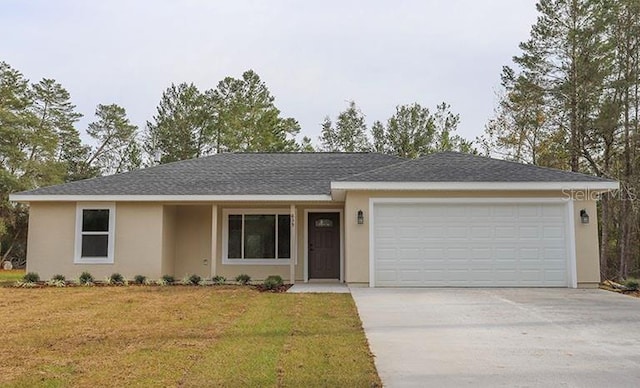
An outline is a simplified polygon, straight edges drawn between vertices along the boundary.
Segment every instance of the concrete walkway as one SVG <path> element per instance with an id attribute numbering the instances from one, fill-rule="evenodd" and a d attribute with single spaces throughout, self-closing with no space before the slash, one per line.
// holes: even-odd
<path id="1" fill-rule="evenodd" d="M 286 292 L 295 293 L 348 293 L 351 291 L 345 283 L 296 283 Z"/>
<path id="2" fill-rule="evenodd" d="M 640 299 L 599 290 L 549 289 L 382 289 L 352 288 L 352 292 L 383 384 L 388 387 L 593 387 L 640 386 Z"/>

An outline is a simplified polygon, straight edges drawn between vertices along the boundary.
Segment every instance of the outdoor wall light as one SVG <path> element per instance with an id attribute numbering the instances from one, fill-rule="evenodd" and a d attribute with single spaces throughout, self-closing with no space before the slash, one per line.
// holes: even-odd
<path id="1" fill-rule="evenodd" d="M 580 212 L 581 223 L 584 224 L 588 224 L 589 222 L 589 216 L 586 210 L 587 209 L 581 209 Z"/>
<path id="2" fill-rule="evenodd" d="M 364 222 L 364 215 L 362 210 L 358 210 L 357 215 L 357 224 L 363 224 Z"/>

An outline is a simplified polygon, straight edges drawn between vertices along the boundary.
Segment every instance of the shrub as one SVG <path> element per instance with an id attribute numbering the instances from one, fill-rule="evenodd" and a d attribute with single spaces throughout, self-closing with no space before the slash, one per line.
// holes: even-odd
<path id="1" fill-rule="evenodd" d="M 147 279 L 146 280 L 146 276 L 142 275 L 135 275 L 134 278 L 134 283 L 140 285 L 145 284 Z"/>
<path id="2" fill-rule="evenodd" d="M 119 273 L 115 273 L 111 274 L 108 280 L 109 285 L 110 284 L 117 285 L 123 285 L 125 282 L 124 277 Z"/>
<path id="3" fill-rule="evenodd" d="M 212 279 L 213 284 L 217 285 L 221 285 L 225 283 L 226 282 L 226 278 L 222 276 L 218 275 L 216 277 L 215 275 Z"/>
<path id="4" fill-rule="evenodd" d="M 624 286 L 628 288 L 630 290 L 638 290 L 640 287 L 640 281 L 637 279 L 629 278 L 624 282 Z"/>
<path id="5" fill-rule="evenodd" d="M 163 275 L 161 279 L 166 285 L 170 285 L 175 283 L 175 279 L 174 276 L 170 275 Z"/>
<path id="6" fill-rule="evenodd" d="M 283 280 L 281 276 L 277 275 L 270 275 L 265 279 L 263 284 L 266 290 L 273 290 L 283 285 Z"/>
<path id="7" fill-rule="evenodd" d="M 60 274 L 55 274 L 51 279 L 51 280 L 56 281 L 60 281 L 64 282 L 66 281 L 66 277 L 65 276 Z"/>
<path id="8" fill-rule="evenodd" d="M 195 274 L 191 274 L 193 275 L 188 276 L 185 282 L 184 282 L 185 284 L 196 285 L 201 284 L 199 283 L 203 280 L 202 279 L 199 275 Z"/>
<path id="9" fill-rule="evenodd" d="M 66 282 L 67 281 L 63 280 L 53 278 L 45 283 L 49 286 L 62 287 L 66 287 Z"/>
<path id="10" fill-rule="evenodd" d="M 90 273 L 85 271 L 86 272 L 82 272 L 78 279 L 79 284 L 86 285 L 90 285 L 94 283 L 94 279 L 93 277 Z"/>
<path id="11" fill-rule="evenodd" d="M 238 282 L 243 285 L 245 285 L 249 283 L 251 279 L 251 277 L 247 274 L 240 274 L 234 279 Z"/>
<path id="12" fill-rule="evenodd" d="M 28 283 L 36 283 L 40 281 L 40 278 L 38 274 L 34 272 L 27 272 L 23 277 L 23 282 Z"/>

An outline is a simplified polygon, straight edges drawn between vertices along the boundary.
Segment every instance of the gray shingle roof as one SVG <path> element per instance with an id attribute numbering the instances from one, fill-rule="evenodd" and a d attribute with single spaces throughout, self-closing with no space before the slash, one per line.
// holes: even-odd
<path id="1" fill-rule="evenodd" d="M 473 155 L 454 152 L 442 152 L 428 155 L 418 159 L 408 160 L 346 177 L 341 177 L 337 181 L 360 182 L 614 182 L 611 180 L 584 174 L 536 166 Z"/>
<path id="2" fill-rule="evenodd" d="M 409 160 L 387 155 L 372 153 L 228 153 L 171 163 L 126 173 L 84 180 L 22 192 L 16 195 L 211 195 L 330 195 L 331 181 L 358 182 L 614 182 L 599 177 L 453 152 L 430 154 L 420 159 Z"/>
<path id="3" fill-rule="evenodd" d="M 396 163 L 405 160 L 394 156 L 371 153 L 227 153 L 166 164 L 121 174 L 84 180 L 17 193 L 19 195 L 317 195 L 330 194 L 330 182 L 338 178 Z"/>

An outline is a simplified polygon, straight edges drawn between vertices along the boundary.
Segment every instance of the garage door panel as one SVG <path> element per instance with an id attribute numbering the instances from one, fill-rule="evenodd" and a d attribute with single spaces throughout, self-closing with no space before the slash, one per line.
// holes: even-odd
<path id="1" fill-rule="evenodd" d="M 379 286 L 506 286 L 568 286 L 565 211 L 564 204 L 446 204 L 405 203 L 401 204 L 374 204 L 374 272 L 375 284 Z"/>

